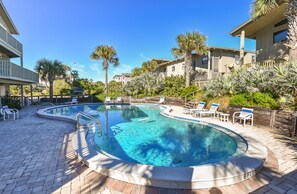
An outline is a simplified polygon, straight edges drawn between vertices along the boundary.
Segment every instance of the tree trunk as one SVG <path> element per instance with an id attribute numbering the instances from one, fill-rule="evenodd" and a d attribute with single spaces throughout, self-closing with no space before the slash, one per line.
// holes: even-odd
<path id="1" fill-rule="evenodd" d="M 186 72 L 185 70 L 186 83 L 186 87 L 189 87 L 191 82 L 191 78 L 192 66 L 192 56 L 191 52 L 187 52 L 185 58 L 185 68 Z"/>
<path id="2" fill-rule="evenodd" d="M 288 42 L 287 46 L 289 47 L 289 61 L 293 62 L 297 62 L 297 4 L 296 0 L 289 0 L 287 9 L 286 14 L 285 14 L 288 20 Z"/>
<path id="3" fill-rule="evenodd" d="M 105 93 L 108 93 L 108 69 L 105 69 Z"/>
<path id="4" fill-rule="evenodd" d="M 108 62 L 109 61 L 105 60 L 103 62 L 103 68 L 105 72 L 105 88 L 104 91 L 106 95 L 108 92 Z"/>
<path id="5" fill-rule="evenodd" d="M 50 101 L 53 102 L 53 81 L 49 81 L 49 89 L 50 97 Z"/>

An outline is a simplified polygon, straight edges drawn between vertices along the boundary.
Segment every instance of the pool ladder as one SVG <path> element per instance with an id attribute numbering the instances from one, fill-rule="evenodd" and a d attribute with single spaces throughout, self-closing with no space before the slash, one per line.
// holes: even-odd
<path id="1" fill-rule="evenodd" d="M 81 127 L 87 127 L 88 131 L 87 130 L 87 135 L 88 135 L 90 128 L 90 127 L 94 127 L 92 126 L 90 126 L 88 125 L 92 123 L 88 123 L 87 125 L 81 125 L 80 120 L 79 122 L 80 118 L 80 117 L 84 117 L 89 119 L 95 122 L 94 124 L 96 125 L 96 123 L 99 128 L 100 137 L 102 134 L 102 125 L 100 120 L 94 117 L 83 112 L 79 112 L 78 114 L 77 112 L 76 119 L 76 124 L 77 130 Z"/>

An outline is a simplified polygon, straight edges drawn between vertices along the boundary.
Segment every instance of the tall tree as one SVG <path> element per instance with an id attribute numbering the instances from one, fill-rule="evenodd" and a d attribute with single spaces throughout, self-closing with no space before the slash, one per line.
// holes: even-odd
<path id="1" fill-rule="evenodd" d="M 151 61 L 146 61 L 142 63 L 142 68 L 144 73 L 151 72 L 155 71 L 158 66 L 158 63 L 156 61 L 150 60 Z"/>
<path id="2" fill-rule="evenodd" d="M 254 0 L 251 7 L 251 13 L 252 15 L 255 19 L 261 16 L 269 13 L 279 6 L 283 3 L 287 3 L 287 9 L 285 13 L 285 15 L 288 21 L 288 37 L 287 35 L 288 40 L 286 44 L 284 44 L 288 47 L 289 51 L 289 60 L 297 62 L 297 1 L 295 0 Z"/>
<path id="3" fill-rule="evenodd" d="M 48 81 L 50 86 L 50 91 L 49 89 L 50 94 L 50 98 L 52 102 L 53 100 L 53 86 L 54 80 L 55 80 L 60 77 L 66 77 L 66 73 L 68 69 L 68 66 L 61 64 L 63 63 L 55 59 L 54 61 L 44 58 L 45 59 L 41 59 L 36 62 L 35 70 L 38 72 L 41 77 L 42 80 L 44 81 Z"/>
<path id="4" fill-rule="evenodd" d="M 171 51 L 172 53 L 176 58 L 181 57 L 185 57 L 185 68 L 186 86 L 187 88 L 190 84 L 191 80 L 191 73 L 193 72 L 192 61 L 192 53 L 194 52 L 200 55 L 202 55 L 206 53 L 207 52 L 207 48 L 206 43 L 207 37 L 204 35 L 197 32 L 193 32 L 189 33 L 183 34 L 178 35 L 176 39 L 178 46 L 178 48 L 172 48 Z"/>
<path id="5" fill-rule="evenodd" d="M 102 45 L 97 47 L 93 53 L 91 53 L 91 59 L 96 60 L 101 60 L 103 61 L 102 65 L 105 72 L 105 93 L 108 93 L 108 75 L 109 63 L 113 64 L 116 68 L 119 64 L 119 59 L 117 56 L 116 50 L 111 46 L 106 45 Z"/>

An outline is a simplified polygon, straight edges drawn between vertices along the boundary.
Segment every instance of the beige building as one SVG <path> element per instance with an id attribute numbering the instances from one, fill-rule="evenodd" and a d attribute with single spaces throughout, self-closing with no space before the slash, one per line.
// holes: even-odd
<path id="1" fill-rule="evenodd" d="M 265 65 L 272 65 L 276 62 L 280 60 L 288 60 L 288 50 L 284 44 L 287 40 L 288 28 L 288 22 L 284 14 L 286 9 L 286 3 L 284 3 L 271 12 L 255 20 L 251 18 L 230 32 L 231 36 L 240 36 L 240 46 L 241 50 L 244 50 L 244 42 L 245 38 L 253 39 L 256 40 L 256 47 L 257 63 Z"/>
<path id="2" fill-rule="evenodd" d="M 18 32 L 6 9 L 5 8 L 2 1 L 0 0 L 0 96 L 9 95 L 10 91 L 9 92 L 10 85 L 21 85 L 21 88 L 23 88 L 23 85 L 30 85 L 38 82 L 38 74 L 34 72 L 23 67 L 23 47 L 21 43 L 16 39 L 15 39 L 13 35 L 18 35 Z M 11 62 L 12 57 L 13 58 L 19 59 L 19 65 Z M 23 92 L 22 93 L 23 96 Z"/>
<path id="3" fill-rule="evenodd" d="M 207 55 L 200 56 L 196 54 L 192 54 L 193 68 L 195 70 L 194 75 L 196 80 L 205 81 L 211 79 L 215 76 L 219 74 L 224 74 L 230 72 L 234 68 L 238 68 L 240 65 L 240 51 L 235 49 L 226 48 L 220 47 L 209 47 Z M 165 62 L 159 65 L 157 71 L 164 74 L 167 76 L 185 75 L 185 64 L 184 57 L 180 59 L 173 60 L 171 61 Z M 245 63 L 252 63 L 256 60 L 254 52 L 246 51 L 244 54 Z"/>
<path id="4" fill-rule="evenodd" d="M 115 75 L 113 78 L 114 81 L 119 82 L 120 82 L 124 85 L 131 81 L 132 77 L 131 78 L 131 74 L 127 73 L 124 73 L 120 75 Z"/>

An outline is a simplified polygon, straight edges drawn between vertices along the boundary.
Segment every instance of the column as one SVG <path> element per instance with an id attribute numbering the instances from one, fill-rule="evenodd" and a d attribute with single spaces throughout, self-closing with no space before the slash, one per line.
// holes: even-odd
<path id="1" fill-rule="evenodd" d="M 30 86 L 30 90 L 31 100 L 31 104 L 33 101 L 33 88 L 31 84 Z"/>
<path id="2" fill-rule="evenodd" d="M 211 59 L 211 53 L 209 49 L 208 52 L 208 70 L 207 74 L 208 72 L 207 77 L 208 80 L 211 79 L 210 73 Z"/>
<path id="3" fill-rule="evenodd" d="M 22 84 L 21 87 L 21 105 L 23 108 L 25 104 L 24 103 L 24 89 Z"/>
<path id="4" fill-rule="evenodd" d="M 245 49 L 244 51 L 245 37 L 245 31 L 243 31 L 245 30 L 241 31 L 240 40 L 240 65 L 244 65 L 245 64 L 244 61 L 244 57 Z"/>

